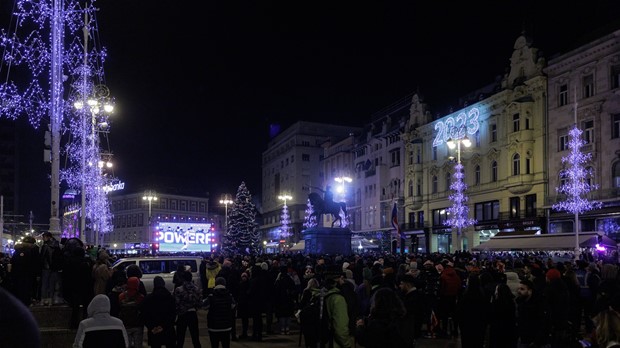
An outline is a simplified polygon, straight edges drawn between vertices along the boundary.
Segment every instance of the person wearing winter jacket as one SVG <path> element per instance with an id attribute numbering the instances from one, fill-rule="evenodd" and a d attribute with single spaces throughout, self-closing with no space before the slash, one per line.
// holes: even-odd
<path id="1" fill-rule="evenodd" d="M 153 348 L 160 348 L 165 345 L 168 348 L 176 348 L 176 333 L 174 324 L 176 319 L 175 304 L 175 300 L 173 296 L 165 286 L 165 280 L 161 277 L 157 275 L 154 279 L 154 287 L 152 292 L 146 296 L 140 307 L 144 319 L 144 323 L 147 329 L 147 338 L 149 346 Z"/>
<path id="2" fill-rule="evenodd" d="M 80 348 L 101 347 L 104 341 L 107 348 L 129 348 L 128 337 L 124 326 L 121 320 L 110 315 L 110 302 L 108 297 L 102 293 L 94 297 L 87 308 L 88 318 L 80 321 L 73 345 L 73 348 Z"/>
<path id="3" fill-rule="evenodd" d="M 130 347 L 135 348 L 142 346 L 144 326 L 143 318 L 140 312 L 139 307 L 145 297 L 139 290 L 140 279 L 135 277 L 128 278 L 125 290 L 119 294 L 118 300 L 119 306 L 119 318 L 122 320 L 128 335 L 130 343 Z"/>
<path id="4" fill-rule="evenodd" d="M 202 296 L 201 291 L 192 281 L 192 273 L 187 271 L 183 272 L 184 282 L 182 286 L 178 287 L 174 290 L 174 294 L 177 318 L 177 348 L 182 348 L 184 343 L 186 330 L 189 329 L 194 348 L 201 348 L 199 336 L 197 310 L 202 306 Z"/>
<path id="5" fill-rule="evenodd" d="M 215 281 L 215 285 L 212 292 L 207 299 L 206 309 L 208 310 L 207 319 L 207 324 L 209 332 L 210 343 L 212 348 L 218 348 L 221 341 L 223 348 L 230 348 L 231 335 L 230 335 L 234 321 L 234 311 L 236 304 L 232 295 L 226 287 L 226 279 L 222 277 L 217 277 Z"/>

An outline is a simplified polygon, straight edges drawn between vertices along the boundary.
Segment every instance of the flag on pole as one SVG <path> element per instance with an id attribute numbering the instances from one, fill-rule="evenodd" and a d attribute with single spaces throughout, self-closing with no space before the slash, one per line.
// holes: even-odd
<path id="1" fill-rule="evenodd" d="M 393 207 L 392 211 L 392 215 L 391 219 L 392 221 L 392 225 L 396 230 L 400 238 L 401 236 L 402 238 L 401 231 L 398 221 L 398 217 L 397 204 L 395 201 Z"/>

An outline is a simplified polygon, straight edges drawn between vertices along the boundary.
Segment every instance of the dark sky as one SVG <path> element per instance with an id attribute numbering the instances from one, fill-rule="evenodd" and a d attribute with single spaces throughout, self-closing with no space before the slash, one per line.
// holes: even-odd
<path id="1" fill-rule="evenodd" d="M 261 190 L 261 154 L 267 147 L 269 125 L 275 122 L 287 126 L 299 120 L 325 122 L 362 126 L 370 121 L 372 114 L 415 91 L 420 91 L 433 110 L 443 114 L 463 95 L 492 81 L 508 67 L 513 44 L 524 28 L 533 39 L 534 46 L 542 50 L 546 57 L 563 50 L 600 26 L 620 17 L 620 1 L 486 1 L 484 6 L 468 1 L 221 1 L 97 0 L 100 43 L 108 49 L 108 59 L 105 64 L 106 82 L 116 100 L 116 111 L 112 124 L 110 144 L 115 157 L 115 174 L 126 183 L 126 192 L 139 192 L 148 188 L 201 195 L 209 192 L 214 205 L 223 192 L 235 194 L 240 181 L 245 181 L 251 193 L 256 196 Z"/>

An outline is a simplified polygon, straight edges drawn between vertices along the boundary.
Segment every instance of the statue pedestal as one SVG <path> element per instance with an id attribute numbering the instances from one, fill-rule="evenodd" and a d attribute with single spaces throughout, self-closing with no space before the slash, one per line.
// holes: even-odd
<path id="1" fill-rule="evenodd" d="M 352 254 L 351 245 L 351 230 L 347 228 L 312 227 L 301 232 L 305 243 L 305 254 L 337 254 L 350 255 Z"/>

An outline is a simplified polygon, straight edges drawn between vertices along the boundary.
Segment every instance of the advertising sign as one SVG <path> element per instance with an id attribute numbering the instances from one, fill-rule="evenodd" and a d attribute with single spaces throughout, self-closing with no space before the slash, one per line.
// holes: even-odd
<path id="1" fill-rule="evenodd" d="M 211 229 L 211 223 L 190 223 L 168 222 L 159 222 L 157 227 L 156 236 L 156 242 L 159 243 L 159 252 L 179 252 L 183 251 L 194 252 L 208 252 L 212 251 L 214 239 L 214 235 Z"/>

